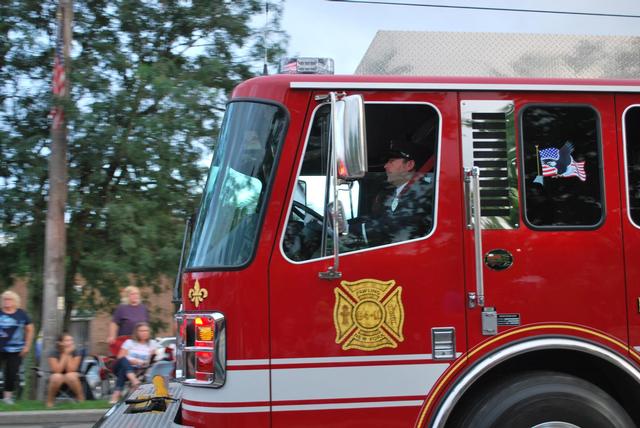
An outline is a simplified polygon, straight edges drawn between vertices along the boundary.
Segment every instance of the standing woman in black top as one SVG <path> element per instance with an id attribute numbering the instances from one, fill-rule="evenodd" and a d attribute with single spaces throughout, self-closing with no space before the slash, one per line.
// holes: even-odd
<path id="1" fill-rule="evenodd" d="M 30 318 L 25 311 L 19 308 L 20 304 L 20 297 L 13 291 L 7 290 L 1 294 L 0 327 L 0 364 L 4 364 L 4 382 L 3 401 L 7 404 L 14 404 L 13 392 L 15 391 L 16 383 L 22 358 L 29 353 L 34 334 L 34 329 Z"/>

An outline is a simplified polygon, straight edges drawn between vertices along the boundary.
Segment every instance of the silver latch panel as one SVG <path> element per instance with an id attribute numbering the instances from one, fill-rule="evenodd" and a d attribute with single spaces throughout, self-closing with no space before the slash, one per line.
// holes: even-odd
<path id="1" fill-rule="evenodd" d="M 482 311 L 482 334 L 486 336 L 492 336 L 497 334 L 497 319 L 498 319 L 496 310 L 492 307 L 484 307 Z"/>
<path id="2" fill-rule="evenodd" d="M 450 360 L 455 359 L 456 352 L 455 347 L 455 329 L 452 327 L 439 327 L 437 328 L 432 328 L 432 351 L 433 359 L 438 360 Z"/>

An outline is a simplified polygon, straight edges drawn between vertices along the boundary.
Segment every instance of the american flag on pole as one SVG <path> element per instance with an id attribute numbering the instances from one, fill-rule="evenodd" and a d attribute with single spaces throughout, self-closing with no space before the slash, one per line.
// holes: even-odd
<path id="1" fill-rule="evenodd" d="M 544 177 L 557 176 L 557 169 L 555 165 L 559 158 L 559 150 L 556 148 L 547 148 L 540 151 L 540 156 L 542 167 L 542 174 Z"/>
<path id="2" fill-rule="evenodd" d="M 56 39 L 55 55 L 54 60 L 53 74 L 52 91 L 55 98 L 61 98 L 66 96 L 67 88 L 66 82 L 65 67 L 63 48 L 64 43 L 62 14 L 58 13 L 58 27 Z M 52 118 L 52 126 L 54 130 L 59 129 L 64 121 L 64 111 L 62 106 L 54 105 L 51 110 L 50 114 Z"/>
<path id="3" fill-rule="evenodd" d="M 288 58 L 281 64 L 281 68 L 280 72 L 283 74 L 296 74 L 297 72 L 298 67 L 298 63 L 296 58 Z"/>

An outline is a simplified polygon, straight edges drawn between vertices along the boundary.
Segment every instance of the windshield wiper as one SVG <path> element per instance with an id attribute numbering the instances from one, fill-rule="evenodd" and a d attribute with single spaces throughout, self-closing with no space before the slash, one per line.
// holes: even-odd
<path id="1" fill-rule="evenodd" d="M 190 235 L 192 220 L 190 216 L 185 223 L 185 228 L 182 245 L 181 253 L 179 263 L 179 267 L 174 286 L 173 293 L 173 298 L 172 302 L 176 305 L 180 304 L 182 302 L 181 295 L 181 283 L 185 251 L 187 242 Z"/>

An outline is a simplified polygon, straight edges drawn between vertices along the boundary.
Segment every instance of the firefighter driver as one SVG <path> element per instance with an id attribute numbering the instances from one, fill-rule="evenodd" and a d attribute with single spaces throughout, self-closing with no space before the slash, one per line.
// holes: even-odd
<path id="1" fill-rule="evenodd" d="M 370 247 L 409 240 L 425 236 L 431 228 L 433 220 L 433 193 L 434 189 L 433 176 L 416 170 L 421 152 L 420 147 L 405 140 L 395 140 L 390 143 L 390 148 L 385 157 L 386 161 L 384 168 L 386 175 L 387 185 L 375 198 L 370 214 L 364 218 L 355 220 L 359 223 L 363 239 L 366 243 L 366 247 Z"/>

